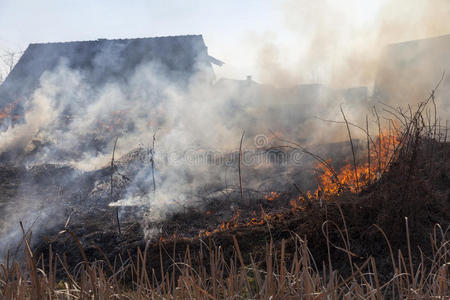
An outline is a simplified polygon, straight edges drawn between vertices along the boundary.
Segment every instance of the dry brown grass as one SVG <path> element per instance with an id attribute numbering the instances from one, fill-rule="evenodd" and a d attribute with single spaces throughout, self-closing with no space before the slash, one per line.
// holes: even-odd
<path id="1" fill-rule="evenodd" d="M 146 267 L 147 248 L 142 252 L 139 248 L 134 259 L 130 256 L 119 264 L 112 264 L 106 260 L 89 263 L 76 236 L 72 236 L 84 258 L 75 271 L 70 272 L 64 257 L 53 254 L 51 250 L 47 257 L 35 257 L 29 246 L 29 237 L 24 233 L 25 262 L 11 261 L 7 257 L 5 263 L 1 264 L 0 279 L 0 298 L 6 299 L 192 299 L 317 299 L 380 299 L 389 298 L 412 299 L 449 299 L 449 291 L 450 241 L 447 234 L 438 225 L 429 237 L 433 251 L 433 257 L 421 256 L 421 261 L 414 265 L 410 255 L 411 251 L 408 241 L 408 253 L 394 252 L 387 239 L 386 255 L 391 257 L 393 277 L 381 283 L 374 257 L 368 257 L 365 262 L 359 265 L 353 263 L 351 276 L 344 278 L 332 267 L 331 256 L 328 264 L 317 264 L 311 254 L 306 240 L 295 235 L 295 251 L 287 260 L 285 241 L 281 241 L 281 246 L 275 247 L 272 241 L 266 247 L 265 260 L 256 262 L 251 258 L 249 265 L 244 263 L 237 239 L 233 236 L 234 248 L 231 256 L 225 255 L 225 249 L 203 243 L 198 254 L 201 258 L 197 264 L 192 264 L 191 253 L 188 247 L 182 259 L 169 258 L 174 262 L 168 269 L 150 270 Z M 64 280 L 57 279 L 56 271 L 61 266 L 65 271 Z M 348 253 L 350 265 L 352 253 L 347 249 L 341 250 Z"/>

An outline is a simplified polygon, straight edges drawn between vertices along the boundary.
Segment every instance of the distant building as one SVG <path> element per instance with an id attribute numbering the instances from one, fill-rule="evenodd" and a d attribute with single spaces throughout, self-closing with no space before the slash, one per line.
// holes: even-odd
<path id="1" fill-rule="evenodd" d="M 418 40 L 392 44 L 387 46 L 382 55 L 376 78 L 374 89 L 374 94 L 375 98 L 384 101 L 401 104 L 417 102 L 426 98 L 442 77 L 443 72 L 446 72 L 446 76 L 440 86 L 438 95 L 445 96 L 441 98 L 448 103 L 448 97 L 450 93 L 450 35 L 445 35 L 436 37 Z"/>
<path id="2" fill-rule="evenodd" d="M 30 44 L 14 68 L 0 87 L 0 110 L 9 104 L 27 97 L 39 86 L 41 77 L 44 72 L 54 70 L 59 64 L 64 64 L 74 70 L 81 72 L 88 83 L 94 86 L 100 86 L 111 81 L 126 81 L 136 68 L 150 62 L 158 71 L 158 75 L 163 76 L 171 82 L 185 84 L 195 75 L 200 74 L 201 78 L 211 83 L 215 78 L 211 63 L 222 65 L 220 61 L 208 55 L 207 48 L 201 35 L 188 35 L 186 36 L 175 36 L 133 39 L 100 39 L 92 41 L 85 41 L 54 43 L 46 43 Z"/>

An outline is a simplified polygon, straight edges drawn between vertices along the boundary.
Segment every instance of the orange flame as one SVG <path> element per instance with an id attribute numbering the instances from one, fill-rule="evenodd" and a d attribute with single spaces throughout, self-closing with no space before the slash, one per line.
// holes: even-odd
<path id="1" fill-rule="evenodd" d="M 386 170 L 391 160 L 400 141 L 396 135 L 383 132 L 374 142 L 375 145 L 371 145 L 369 153 L 370 161 L 370 165 L 368 160 L 364 163 L 356 166 L 356 173 L 353 163 L 348 163 L 340 169 L 334 174 L 332 170 L 323 164 L 317 164 L 316 167 L 322 174 L 318 176 L 319 186 L 314 193 L 314 198 L 319 198 L 326 199 L 332 196 L 339 195 L 346 189 L 350 190 L 353 193 L 358 193 L 366 186 L 372 182 L 380 178 L 382 173 Z M 326 162 L 331 165 L 331 159 Z"/>
<path id="2" fill-rule="evenodd" d="M 347 163 L 343 167 L 336 171 L 327 167 L 323 164 L 316 165 L 317 170 L 322 173 L 318 177 L 318 188 L 314 191 L 307 191 L 306 194 L 294 198 L 289 201 L 291 213 L 295 213 L 306 210 L 306 203 L 316 200 L 329 200 L 333 196 L 340 195 L 344 190 L 348 190 L 354 193 L 360 192 L 365 186 L 378 179 L 381 175 L 388 167 L 391 160 L 395 154 L 396 148 L 400 145 L 400 140 L 396 136 L 383 131 L 382 135 L 376 138 L 371 145 L 369 153 L 370 163 L 366 156 L 367 161 L 357 166 L 356 171 L 356 177 L 353 163 Z M 240 211 L 238 210 L 228 222 L 222 222 L 218 227 L 211 231 L 201 230 L 198 235 L 199 238 L 241 226 L 255 226 L 267 224 L 270 221 L 286 218 L 288 216 L 285 212 L 273 213 L 267 212 L 267 214 L 261 206 L 261 211 L 259 217 L 254 210 L 250 215 L 250 220 L 239 224 Z M 268 201 L 273 201 L 281 196 L 279 192 L 271 192 L 263 197 Z M 211 211 L 206 211 L 207 215 L 211 214 Z M 331 165 L 331 159 L 326 162 Z"/>
<path id="3" fill-rule="evenodd" d="M 264 198 L 265 199 L 269 201 L 272 201 L 279 198 L 280 194 L 276 192 L 270 192 L 270 194 L 269 195 L 265 195 Z"/>
<path id="4" fill-rule="evenodd" d="M 4 109 L 0 110 L 0 123 L 3 119 L 7 118 L 11 118 L 9 119 L 15 120 L 19 119 L 19 116 L 17 115 L 13 115 L 13 112 L 15 108 L 20 101 L 18 98 L 17 100 L 7 105 Z"/>

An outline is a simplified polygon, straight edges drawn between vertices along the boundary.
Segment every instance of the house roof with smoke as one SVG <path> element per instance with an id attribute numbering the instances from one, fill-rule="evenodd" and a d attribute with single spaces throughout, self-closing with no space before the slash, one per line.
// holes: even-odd
<path id="1" fill-rule="evenodd" d="M 214 79 L 214 74 L 211 63 L 219 65 L 224 63 L 208 55 L 207 48 L 201 35 L 186 35 L 184 36 L 175 36 L 129 39 L 101 39 L 90 41 L 83 41 L 30 44 L 19 61 L 0 87 L 0 106 L 22 97 L 28 97 L 31 92 L 39 86 L 39 81 L 44 72 L 53 70 L 62 64 L 74 70 L 80 71 L 88 82 L 94 85 L 100 85 L 109 81 L 126 80 L 140 66 L 152 65 L 159 75 L 165 76 L 168 80 L 185 82 L 196 72 L 201 71 L 206 74 L 209 79 Z"/>

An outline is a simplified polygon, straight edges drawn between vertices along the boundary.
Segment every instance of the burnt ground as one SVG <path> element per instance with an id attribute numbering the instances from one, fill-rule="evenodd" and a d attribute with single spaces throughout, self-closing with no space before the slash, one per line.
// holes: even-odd
<path id="1" fill-rule="evenodd" d="M 10 166 L 0 167 L 2 211 L 6 213 L 11 211 L 11 199 L 32 195 L 42 208 L 43 204 L 52 207 L 51 216 L 43 222 L 34 224 L 36 230 L 32 227 L 35 252 L 45 256 L 51 245 L 52 251 L 64 258 L 70 268 L 75 268 L 83 259 L 74 237 L 63 230 L 71 232 L 76 236 L 90 261 L 107 259 L 117 263 L 119 258 L 123 260 L 135 255 L 137 248 L 143 249 L 148 245 L 148 265 L 157 270 L 162 265 L 169 266 L 173 264 L 173 259 L 183 259 L 187 247 L 192 251 L 194 264 L 200 247 L 218 245 L 231 256 L 233 251 L 233 235 L 237 237 L 245 261 L 249 262 L 250 255 L 257 261 L 264 261 L 266 245 L 272 240 L 277 246 L 284 238 L 287 242 L 287 256 L 295 251 L 296 243 L 293 236 L 297 235 L 306 240 L 317 263 L 327 260 L 327 245 L 323 233 L 325 220 L 332 220 L 344 231 L 345 225 L 351 242 L 350 249 L 354 254 L 353 263 L 363 262 L 370 254 L 376 258 L 380 272 L 386 279 L 392 272 L 386 241 L 373 224 L 377 224 L 384 230 L 394 249 L 401 249 L 406 254 L 406 242 L 405 217 L 408 218 L 414 257 L 419 260 L 420 250 L 427 254 L 431 252 L 429 237 L 436 223 L 440 224 L 448 239 L 448 231 L 450 216 L 450 184 L 449 143 L 423 142 L 413 156 L 408 154 L 397 159 L 379 181 L 367 187 L 358 196 L 347 192 L 337 199 L 321 204 L 317 201 L 308 202 L 298 209 L 293 209 L 289 202 L 303 193 L 291 184 L 273 200 L 266 199 L 263 192 L 245 190 L 245 201 L 241 200 L 238 187 L 232 187 L 211 197 L 205 197 L 201 206 L 183 208 L 176 213 L 167 216 L 165 221 L 151 224 L 141 222 L 140 218 L 144 212 L 138 208 L 129 208 L 121 211 L 121 235 L 119 235 L 115 218 L 115 208 L 109 207 L 110 197 L 108 184 L 111 176 L 111 168 L 107 167 L 96 171 L 82 174 L 68 166 L 42 165 L 28 169 Z M 114 200 L 120 199 L 128 181 L 144 159 L 141 151 L 135 151 L 118 161 L 119 174 L 114 177 Z M 331 246 L 331 253 L 335 267 L 343 273 L 349 272 L 347 254 Z M 330 225 L 327 229 L 331 242 L 339 247 L 345 247 L 336 228 Z M 144 229 L 155 229 L 155 235 L 147 243 L 144 236 Z M 428 150 L 432 147 L 434 155 L 430 157 Z M 60 275 L 64 273 L 60 265 Z M 32 206 L 27 209 L 39 209 Z M 7 224 L 10 228 L 15 224 Z"/>

